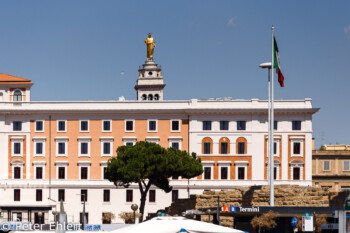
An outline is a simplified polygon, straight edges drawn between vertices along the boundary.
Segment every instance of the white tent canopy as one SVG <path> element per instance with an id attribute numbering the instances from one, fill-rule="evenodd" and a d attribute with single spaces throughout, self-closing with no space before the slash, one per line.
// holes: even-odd
<path id="1" fill-rule="evenodd" d="M 221 226 L 199 221 L 192 220 L 182 217 L 169 217 L 165 216 L 163 217 L 156 217 L 148 221 L 138 224 L 113 231 L 110 233 L 178 233 L 181 229 L 185 229 L 188 233 L 243 233 L 243 231 Z"/>

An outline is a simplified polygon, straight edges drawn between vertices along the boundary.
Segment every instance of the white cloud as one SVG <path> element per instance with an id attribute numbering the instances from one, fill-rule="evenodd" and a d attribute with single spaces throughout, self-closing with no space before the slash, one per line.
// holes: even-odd
<path id="1" fill-rule="evenodd" d="M 349 25 L 345 27 L 344 28 L 344 33 L 348 36 L 346 37 L 350 38 L 350 25 Z"/>
<path id="2" fill-rule="evenodd" d="M 233 17 L 229 19 L 227 23 L 228 26 L 235 26 L 235 17 Z"/>

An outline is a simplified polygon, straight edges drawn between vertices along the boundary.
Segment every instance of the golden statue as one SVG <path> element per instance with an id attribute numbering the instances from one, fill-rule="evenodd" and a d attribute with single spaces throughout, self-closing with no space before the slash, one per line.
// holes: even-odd
<path id="1" fill-rule="evenodd" d="M 147 46 L 147 58 L 153 58 L 154 49 L 156 46 L 154 39 L 155 38 L 153 38 L 151 33 L 148 33 L 148 37 L 145 41 L 145 42 Z"/>

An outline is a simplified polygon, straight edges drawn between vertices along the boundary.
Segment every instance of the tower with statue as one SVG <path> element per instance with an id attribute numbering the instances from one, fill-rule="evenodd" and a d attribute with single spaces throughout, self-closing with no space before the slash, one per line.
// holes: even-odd
<path id="1" fill-rule="evenodd" d="M 136 82 L 135 89 L 137 93 L 137 100 L 142 101 L 156 101 L 163 100 L 163 90 L 165 86 L 162 74 L 161 66 L 155 63 L 153 56 L 155 47 L 156 47 L 155 41 L 150 32 L 145 42 L 147 47 L 147 58 L 144 64 L 140 67 L 138 71 L 139 73 L 138 78 Z"/>

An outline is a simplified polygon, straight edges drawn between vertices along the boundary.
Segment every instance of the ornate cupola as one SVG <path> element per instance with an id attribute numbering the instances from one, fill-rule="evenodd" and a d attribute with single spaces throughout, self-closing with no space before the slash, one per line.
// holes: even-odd
<path id="1" fill-rule="evenodd" d="M 139 75 L 135 87 L 137 94 L 137 100 L 148 101 L 156 101 L 163 100 L 163 90 L 165 86 L 163 79 L 161 67 L 156 64 L 153 58 L 153 53 L 155 46 L 155 42 L 153 38 L 149 32 L 148 38 L 144 41 L 147 45 L 147 59 L 143 65 L 139 69 Z"/>

